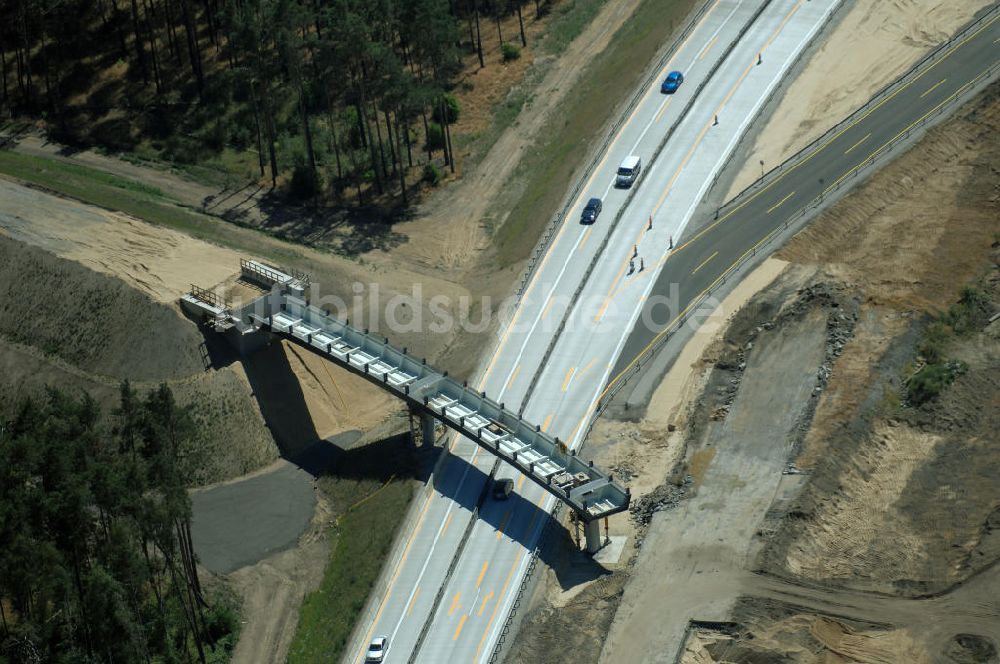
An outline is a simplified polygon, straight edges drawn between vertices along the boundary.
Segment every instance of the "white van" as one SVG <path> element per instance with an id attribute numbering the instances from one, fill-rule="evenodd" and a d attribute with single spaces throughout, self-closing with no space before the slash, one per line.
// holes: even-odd
<path id="1" fill-rule="evenodd" d="M 632 155 L 625 158 L 621 163 L 617 171 L 616 186 L 625 188 L 629 188 L 637 179 L 641 171 L 641 160 L 639 156 Z"/>

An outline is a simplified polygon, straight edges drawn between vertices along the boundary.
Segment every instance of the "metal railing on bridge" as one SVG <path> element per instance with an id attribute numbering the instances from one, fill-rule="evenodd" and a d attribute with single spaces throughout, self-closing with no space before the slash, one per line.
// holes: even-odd
<path id="1" fill-rule="evenodd" d="M 238 311 L 227 311 L 232 323 L 227 329 L 238 335 L 265 334 L 269 332 L 283 336 L 370 380 L 422 412 L 430 415 L 516 468 L 537 484 L 567 504 L 588 522 L 627 510 L 631 492 L 615 482 L 612 476 L 579 457 L 562 442 L 486 395 L 453 378 L 388 343 L 388 339 L 354 328 L 282 287 L 280 278 L 274 280 L 278 288 Z M 284 272 L 268 267 L 273 275 L 288 276 Z M 193 290 L 184 297 L 198 299 Z M 205 303 L 215 309 L 215 301 Z M 240 342 L 239 347 L 254 347 Z"/>

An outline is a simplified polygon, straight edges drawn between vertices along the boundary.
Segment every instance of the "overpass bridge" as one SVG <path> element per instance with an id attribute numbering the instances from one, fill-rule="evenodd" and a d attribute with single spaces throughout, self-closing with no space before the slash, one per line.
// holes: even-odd
<path id="1" fill-rule="evenodd" d="M 270 266 L 255 260 L 242 259 L 241 278 L 269 290 L 266 294 L 242 307 L 234 309 L 210 291 L 195 286 L 180 299 L 183 309 L 227 337 L 242 354 L 250 353 L 277 337 L 286 338 L 365 378 L 404 401 L 421 416 L 424 444 L 432 444 L 435 421 L 440 421 L 510 465 L 570 507 L 585 525 L 587 551 L 594 552 L 601 548 L 600 520 L 629 508 L 630 490 L 615 482 L 613 476 L 579 457 L 561 441 L 498 402 L 417 358 L 389 344 L 388 339 L 351 326 L 307 302 L 308 276 Z"/>

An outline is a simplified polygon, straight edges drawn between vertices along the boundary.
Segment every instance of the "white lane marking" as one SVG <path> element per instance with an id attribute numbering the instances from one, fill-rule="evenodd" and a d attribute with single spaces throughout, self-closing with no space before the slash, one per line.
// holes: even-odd
<path id="1" fill-rule="evenodd" d="M 669 96 L 664 98 L 658 107 L 656 112 L 653 116 L 653 120 L 648 123 L 628 153 L 630 155 L 634 154 L 636 149 L 642 141 L 649 129 L 656 123 L 663 108 L 670 100 Z M 728 23 L 741 4 L 735 3 L 730 13 L 714 32 L 709 40 L 714 40 Z M 612 177 L 601 198 L 605 199 L 616 181 L 616 177 Z M 664 73 L 670 69 L 674 58 L 665 64 L 656 80 L 662 77 Z M 687 67 L 681 67 L 685 70 L 690 70 L 698 59 L 696 54 L 691 60 Z M 656 89 L 655 85 L 647 92 L 647 96 Z M 638 181 L 633 185 L 638 187 Z"/>
<path id="2" fill-rule="evenodd" d="M 547 295 L 546 299 L 542 300 L 543 304 L 542 310 L 538 313 L 527 334 L 524 338 L 514 362 L 515 367 L 519 364 L 527 346 L 541 318 L 541 314 L 544 310 L 544 303 L 553 296 L 567 268 L 574 261 L 576 249 L 580 246 L 581 234 L 572 249 L 567 255 L 566 259 Z M 656 116 L 663 105 L 668 102 L 670 98 L 665 98 L 657 107 L 657 112 L 653 114 L 653 119 L 647 124 L 634 144 L 629 150 L 629 154 L 633 153 L 651 127 L 656 123 Z M 718 35 L 739 8 L 737 3 L 729 14 L 712 35 L 713 38 Z M 613 177 L 602 195 L 602 200 L 606 198 L 615 182 Z M 586 195 L 582 190 L 580 195 L 574 202 L 570 209 L 573 210 L 581 199 Z M 655 89 L 655 87 L 649 89 L 640 104 L 644 104 Z M 665 64 L 661 72 L 668 70 L 676 56 Z M 513 373 L 514 369 L 508 374 L 505 383 L 509 381 Z M 696 59 L 696 56 L 691 59 L 692 66 Z"/>
<path id="3" fill-rule="evenodd" d="M 602 376 L 601 380 L 596 383 L 597 386 L 585 412 L 588 412 L 595 402 L 603 388 L 608 378 L 613 366 L 608 366 Z M 504 621 L 498 621 L 493 627 L 483 652 L 493 652 L 489 647 L 495 640 L 498 627 Z M 509 611 L 513 593 L 510 593 L 503 601 L 500 614 L 506 616 Z M 812 29 L 793 52 L 793 56 L 797 56 L 802 45 L 815 33 L 816 29 L 820 23 L 816 22 Z M 524 556 L 520 566 L 516 578 L 520 578 L 523 574 L 529 560 L 530 556 Z M 614 352 L 613 357 L 617 357 L 629 334 L 623 334 Z M 579 427 L 570 447 L 575 448 L 580 438 L 585 431 L 584 427 Z M 629 326 L 624 329 L 631 330 L 636 318 L 641 310 L 641 305 L 635 309 Z M 656 279 L 651 279 L 648 286 L 639 302 L 644 302 Z M 554 497 L 549 494 L 546 500 L 545 510 L 549 511 Z M 537 527 L 535 537 L 529 540 L 530 543 L 534 542 L 537 537 L 539 529 Z M 783 73 L 783 68 L 777 72 L 779 75 Z M 756 110 L 748 117 L 752 117 L 758 111 Z M 696 201 L 700 200 L 700 195 L 694 199 Z M 828 8 L 826 14 L 832 10 Z M 544 524 L 544 519 L 539 521 Z M 780 77 L 775 77 L 775 81 Z M 761 104 L 757 104 L 758 109 Z M 735 134 L 739 136 L 741 132 Z M 788 61 L 786 58 L 786 67 Z"/>
<path id="4" fill-rule="evenodd" d="M 419 585 L 428 566 L 431 554 L 439 543 L 445 521 L 453 506 L 458 503 L 452 500 L 447 509 L 436 533 L 429 552 L 405 605 L 412 601 L 414 593 Z M 508 375 L 504 383 L 505 387 L 499 392 L 498 398 L 502 398 L 511 380 L 513 372 L 519 364 L 528 342 L 533 334 L 541 317 L 541 313 L 539 313 L 532 325 L 518 353 L 514 362 L 514 368 Z M 572 261 L 576 248 L 578 247 L 583 236 L 581 234 L 578 238 L 571 252 L 567 255 L 567 259 L 561 269 L 552 287 L 549 291 L 549 297 L 553 294 L 568 266 Z M 648 123 L 631 149 L 629 153 L 633 152 L 645 136 L 648 131 L 655 123 L 655 119 L 660 109 L 669 100 L 665 98 L 657 108 L 657 112 L 653 116 L 653 120 Z M 735 13 L 739 6 L 738 3 L 713 34 L 713 38 L 719 34 Z M 460 492 L 467 478 L 468 472 L 472 464 L 467 464 L 456 490 L 456 495 Z M 391 634 L 391 640 L 394 640 L 404 618 L 406 614 L 402 614 L 399 619 Z M 646 103 L 654 88 L 650 88 L 646 93 L 640 103 L 641 106 Z M 574 208 L 584 196 L 586 192 L 581 192 L 570 209 Z M 604 196 L 606 197 L 614 183 L 613 179 L 605 191 Z M 661 73 L 669 68 L 674 59 L 672 58 L 664 67 Z M 623 127 L 619 136 L 624 133 L 626 127 Z M 696 57 L 691 60 L 691 67 L 695 61 Z"/>

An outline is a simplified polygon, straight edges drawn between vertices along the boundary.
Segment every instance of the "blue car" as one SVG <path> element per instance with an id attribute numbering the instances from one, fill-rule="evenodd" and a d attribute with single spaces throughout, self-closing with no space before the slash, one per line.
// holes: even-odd
<path id="1" fill-rule="evenodd" d="M 671 94 L 675 92 L 683 82 L 684 78 L 680 71 L 671 71 L 661 85 L 661 92 L 665 94 Z"/>

